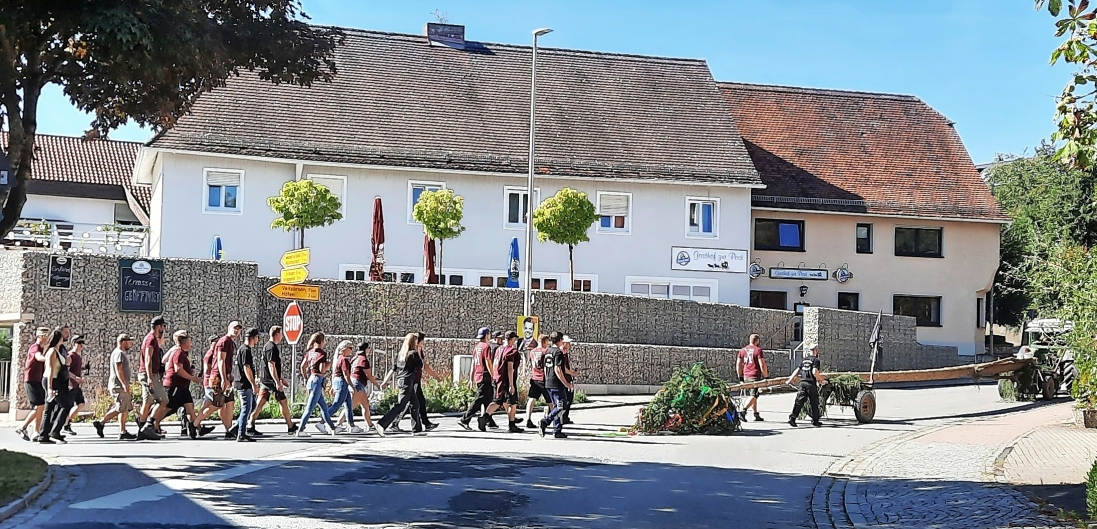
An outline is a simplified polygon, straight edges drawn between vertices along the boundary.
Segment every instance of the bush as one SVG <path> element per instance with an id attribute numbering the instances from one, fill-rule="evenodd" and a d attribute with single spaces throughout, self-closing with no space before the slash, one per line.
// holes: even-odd
<path id="1" fill-rule="evenodd" d="M 1089 519 L 1097 519 L 1097 461 L 1095 461 L 1088 474 L 1086 488 L 1087 486 L 1086 502 Z"/>
<path id="2" fill-rule="evenodd" d="M 107 414 L 114 404 L 114 396 L 107 390 L 103 388 L 98 388 L 94 396 L 88 404 L 88 408 L 91 412 L 90 417 L 78 414 L 74 422 L 81 422 L 85 420 L 100 420 Z M 131 382 L 130 387 L 130 391 L 133 410 L 132 411 L 135 415 L 139 412 L 142 405 L 142 388 L 140 384 L 136 382 Z"/>
<path id="3" fill-rule="evenodd" d="M 423 386 L 423 391 L 427 404 L 427 412 L 432 413 L 440 413 L 465 411 L 476 398 L 476 390 L 467 386 L 467 384 L 454 384 L 449 377 L 441 379 L 428 379 Z M 384 393 L 382 399 L 376 403 L 376 413 L 383 414 L 388 412 L 399 401 L 399 390 L 391 385 Z M 520 402 L 524 402 L 524 396 L 520 394 Z"/>
<path id="4" fill-rule="evenodd" d="M 589 402 L 588 396 L 581 390 L 576 390 L 573 403 L 580 404 Z"/>
<path id="5" fill-rule="evenodd" d="M 641 410 L 631 432 L 650 434 L 666 431 L 684 435 L 699 434 L 729 435 L 741 429 L 741 421 L 727 384 L 716 372 L 706 367 L 704 363 L 698 362 L 688 369 L 677 368 L 670 379 L 661 389 L 649 405 Z"/>

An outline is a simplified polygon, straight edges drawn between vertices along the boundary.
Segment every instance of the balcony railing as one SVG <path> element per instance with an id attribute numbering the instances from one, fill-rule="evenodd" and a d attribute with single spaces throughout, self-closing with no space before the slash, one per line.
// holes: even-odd
<path id="1" fill-rule="evenodd" d="M 71 223 L 61 221 L 24 219 L 20 221 L 10 234 L 2 242 L 4 246 L 18 248 L 43 248 L 76 253 L 141 256 L 146 255 L 147 228 L 139 225 Z"/>

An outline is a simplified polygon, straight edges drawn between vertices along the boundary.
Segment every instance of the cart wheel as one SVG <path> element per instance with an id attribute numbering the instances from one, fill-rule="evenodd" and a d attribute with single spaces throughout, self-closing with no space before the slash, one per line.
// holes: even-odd
<path id="1" fill-rule="evenodd" d="M 1052 400 L 1058 392 L 1058 384 L 1054 377 L 1049 376 L 1044 381 L 1042 388 L 1042 396 L 1044 400 Z"/>
<path id="2" fill-rule="evenodd" d="M 862 390 L 857 394 L 854 410 L 855 416 L 859 423 L 870 423 L 874 417 L 876 409 L 876 401 L 874 392 L 870 390 Z"/>

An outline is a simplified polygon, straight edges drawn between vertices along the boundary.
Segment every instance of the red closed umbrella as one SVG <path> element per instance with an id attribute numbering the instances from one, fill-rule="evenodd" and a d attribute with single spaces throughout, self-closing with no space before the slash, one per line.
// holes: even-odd
<path id="1" fill-rule="evenodd" d="M 424 234 L 425 271 L 424 283 L 429 284 L 438 284 L 438 276 L 435 271 L 436 265 L 436 248 L 435 241 Z"/>
<path id="2" fill-rule="evenodd" d="M 382 281 L 384 270 L 384 246 L 385 242 L 384 219 L 381 197 L 375 197 L 372 228 L 371 241 L 372 260 L 370 267 L 370 281 Z"/>

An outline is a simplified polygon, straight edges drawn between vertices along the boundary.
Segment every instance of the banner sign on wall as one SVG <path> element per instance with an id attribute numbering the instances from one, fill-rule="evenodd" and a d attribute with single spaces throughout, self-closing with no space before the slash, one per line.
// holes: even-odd
<path id="1" fill-rule="evenodd" d="M 714 272 L 747 273 L 747 250 L 681 247 L 672 247 L 672 270 L 705 271 Z"/>
<path id="2" fill-rule="evenodd" d="M 137 312 L 158 313 L 162 312 L 163 261 L 123 259 L 119 261 L 119 311 L 124 312 Z"/>
<path id="3" fill-rule="evenodd" d="M 829 279 L 829 270 L 825 269 L 779 268 L 770 268 L 769 273 L 769 277 L 775 279 L 808 280 L 818 280 L 825 281 Z"/>
<path id="4" fill-rule="evenodd" d="M 71 285 L 72 263 L 72 258 L 61 255 L 55 255 L 50 257 L 49 270 L 49 280 L 48 285 L 50 288 L 69 289 Z"/>

